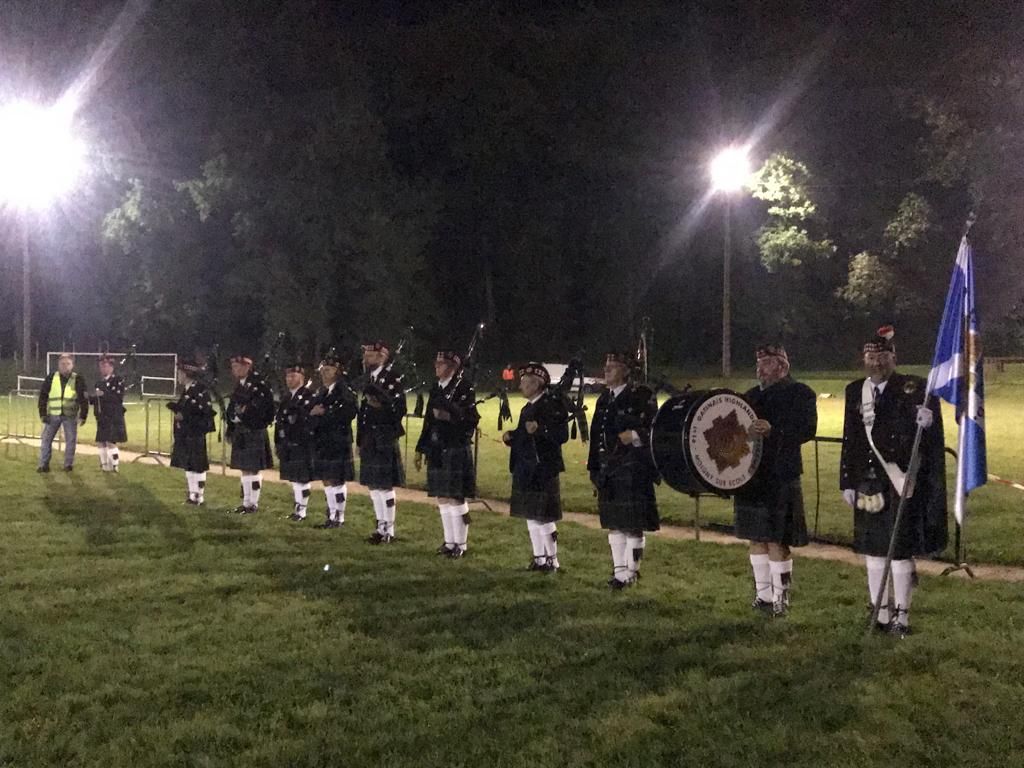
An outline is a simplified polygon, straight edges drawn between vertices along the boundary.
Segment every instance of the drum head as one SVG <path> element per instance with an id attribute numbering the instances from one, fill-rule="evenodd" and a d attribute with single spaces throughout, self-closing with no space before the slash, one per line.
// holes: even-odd
<path id="1" fill-rule="evenodd" d="M 684 450 L 690 470 L 697 480 L 713 493 L 731 495 L 751 481 L 761 461 L 762 440 L 749 438 L 749 429 L 757 417 L 751 406 L 738 394 L 726 389 L 711 390 L 689 410 L 683 432 Z"/>

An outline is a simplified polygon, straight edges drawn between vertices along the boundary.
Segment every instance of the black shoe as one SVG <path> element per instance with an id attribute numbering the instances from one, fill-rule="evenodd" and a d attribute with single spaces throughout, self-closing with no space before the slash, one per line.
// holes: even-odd
<path id="1" fill-rule="evenodd" d="M 444 543 L 436 549 L 436 554 L 440 556 L 449 556 L 453 548 L 446 543 Z"/>
<path id="2" fill-rule="evenodd" d="M 49 473 L 51 468 L 47 465 L 43 466 L 38 466 L 36 472 L 39 473 Z"/>
<path id="3" fill-rule="evenodd" d="M 384 535 L 383 533 L 379 542 L 381 544 L 391 544 L 396 538 L 394 535 L 385 533 Z"/>
<path id="4" fill-rule="evenodd" d="M 381 544 L 384 540 L 385 534 L 383 534 L 378 530 L 372 533 L 367 539 L 368 543 L 375 545 Z"/>
<path id="5" fill-rule="evenodd" d="M 784 618 L 788 613 L 789 606 L 788 601 L 780 599 L 774 601 L 772 604 L 771 611 L 773 618 Z"/>
<path id="6" fill-rule="evenodd" d="M 243 506 L 239 514 L 242 515 L 248 515 L 255 514 L 258 510 L 258 505 L 252 505 L 250 506 Z"/>
<path id="7" fill-rule="evenodd" d="M 73 466 L 64 466 L 63 471 L 68 472 L 72 472 L 73 470 Z"/>
<path id="8" fill-rule="evenodd" d="M 313 528 L 320 529 L 330 529 L 334 527 L 334 521 L 329 518 L 327 518 L 323 523 L 317 524 Z"/>
<path id="9" fill-rule="evenodd" d="M 751 603 L 751 607 L 759 611 L 766 613 L 772 612 L 773 606 L 773 602 L 761 599 L 760 597 L 755 597 L 754 601 Z"/>
<path id="10" fill-rule="evenodd" d="M 878 621 L 876 621 L 873 626 L 873 632 L 880 634 L 890 634 L 890 623 L 885 623 Z"/>
<path id="11" fill-rule="evenodd" d="M 907 625 L 895 620 L 890 623 L 888 627 L 888 632 L 895 637 L 899 639 L 903 639 L 912 634 L 911 628 Z"/>
<path id="12" fill-rule="evenodd" d="M 196 506 L 200 503 L 190 497 L 192 496 L 187 496 L 187 497 L 182 503 L 185 505 Z"/>
<path id="13" fill-rule="evenodd" d="M 544 563 L 538 562 L 536 558 L 533 558 L 528 566 L 526 570 L 531 571 L 540 571 L 544 569 Z"/>
<path id="14" fill-rule="evenodd" d="M 241 505 L 227 511 L 230 514 L 243 514 L 246 507 L 242 505 Z"/>
<path id="15" fill-rule="evenodd" d="M 607 585 L 614 591 L 621 591 L 631 586 L 636 582 L 632 578 L 625 581 L 622 581 L 612 576 Z"/>
<path id="16" fill-rule="evenodd" d="M 449 553 L 447 556 L 450 559 L 460 559 L 466 557 L 467 549 L 457 546 L 455 546 Z"/>
<path id="17" fill-rule="evenodd" d="M 293 522 L 305 522 L 305 517 L 293 512 L 293 513 L 289 515 L 287 519 Z"/>

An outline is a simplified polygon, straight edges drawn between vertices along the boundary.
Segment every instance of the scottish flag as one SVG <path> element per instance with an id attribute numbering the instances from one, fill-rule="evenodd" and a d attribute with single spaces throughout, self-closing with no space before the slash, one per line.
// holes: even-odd
<path id="1" fill-rule="evenodd" d="M 966 234 L 961 241 L 943 314 L 928 384 L 929 391 L 955 406 L 960 429 L 957 475 L 957 520 L 962 523 L 963 495 L 987 482 L 984 417 L 983 361 L 975 302 L 973 252 Z"/>

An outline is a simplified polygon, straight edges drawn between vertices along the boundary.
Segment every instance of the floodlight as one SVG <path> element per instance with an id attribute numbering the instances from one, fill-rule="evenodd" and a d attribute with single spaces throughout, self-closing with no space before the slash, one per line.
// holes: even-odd
<path id="1" fill-rule="evenodd" d="M 46 107 L 23 101 L 17 101 L 0 106 L 0 202 L 19 209 L 43 209 L 70 189 L 82 170 L 84 157 L 84 144 L 73 135 L 71 124 L 74 111 L 58 107 Z"/>
<path id="2" fill-rule="evenodd" d="M 721 151 L 711 163 L 710 170 L 713 191 L 730 193 L 737 191 L 747 184 L 751 174 L 749 159 L 746 150 L 741 147 L 730 147 Z"/>

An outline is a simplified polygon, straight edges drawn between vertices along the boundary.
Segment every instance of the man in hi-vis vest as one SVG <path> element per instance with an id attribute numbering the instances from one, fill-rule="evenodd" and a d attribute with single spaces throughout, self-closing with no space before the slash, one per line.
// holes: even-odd
<path id="1" fill-rule="evenodd" d="M 64 471 L 72 472 L 77 440 L 78 425 L 84 425 L 88 414 L 85 380 L 73 370 L 74 360 L 70 354 L 62 354 L 58 360 L 58 370 L 48 375 L 41 388 L 38 403 L 40 417 L 44 425 L 42 433 L 38 473 L 49 472 L 49 464 L 52 453 L 52 442 L 58 431 L 63 427 L 65 442 Z"/>

